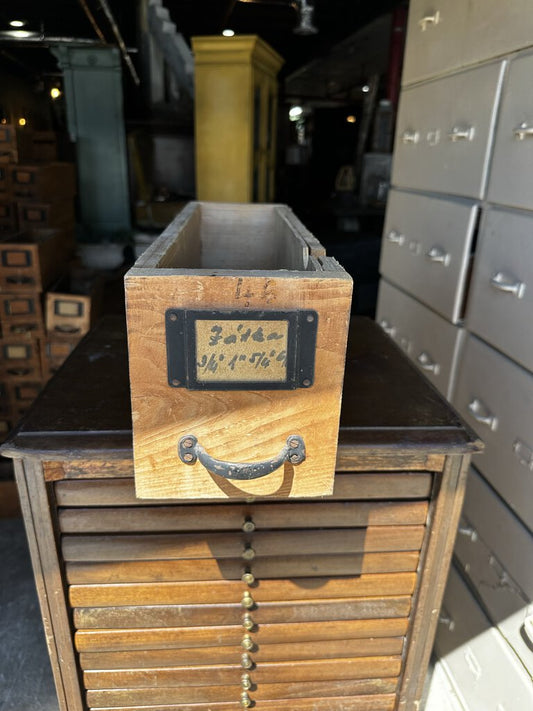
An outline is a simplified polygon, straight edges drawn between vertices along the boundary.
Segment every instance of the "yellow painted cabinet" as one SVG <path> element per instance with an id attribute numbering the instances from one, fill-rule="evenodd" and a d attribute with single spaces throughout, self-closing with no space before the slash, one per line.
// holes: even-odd
<path id="1" fill-rule="evenodd" d="M 268 202 L 274 200 L 275 143 L 277 104 L 277 74 L 283 62 L 282 58 L 267 44 L 257 36 L 228 37 L 193 37 L 193 47 L 195 58 L 195 131 L 197 195 L 199 200 L 230 202 Z"/>

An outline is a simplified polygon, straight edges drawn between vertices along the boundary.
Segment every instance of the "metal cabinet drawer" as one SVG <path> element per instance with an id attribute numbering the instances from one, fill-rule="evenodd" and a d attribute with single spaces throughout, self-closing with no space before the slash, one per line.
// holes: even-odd
<path id="1" fill-rule="evenodd" d="M 468 306 L 467 323 L 469 329 L 527 368 L 533 371 L 533 214 L 490 209 L 483 219 Z"/>
<path id="2" fill-rule="evenodd" d="M 432 308 L 450 321 L 456 323 L 462 316 L 464 293 L 473 233 L 476 224 L 477 206 L 470 201 L 445 199 L 394 190 L 389 193 L 381 253 L 380 268 L 381 274 Z"/>
<path id="3" fill-rule="evenodd" d="M 488 161 L 503 73 L 504 63 L 495 62 L 437 80 L 405 89 L 402 94 L 398 116 L 392 176 L 393 186 L 411 188 L 476 198 L 483 197 L 488 167 Z"/>
<path id="4" fill-rule="evenodd" d="M 466 420 L 478 433 L 486 445 L 484 454 L 478 458 L 476 464 L 483 474 L 529 528 L 533 530 L 533 436 L 533 376 L 483 342 L 470 335 L 467 340 L 457 379 L 457 386 L 452 402 Z"/>
<path id="5" fill-rule="evenodd" d="M 377 320 L 386 332 L 393 337 L 418 367 L 440 391 L 446 397 L 450 396 L 456 369 L 456 365 L 463 338 L 463 330 L 451 324 L 423 305 L 386 281 L 381 280 L 379 290 L 377 312 Z"/>
<path id="6" fill-rule="evenodd" d="M 469 711 L 514 711 L 533 708 L 533 685 L 516 656 L 484 614 L 458 573 L 452 567 L 448 580 L 441 612 L 441 623 L 437 632 L 435 649 L 447 670 L 452 676 L 459 689 Z"/>
<path id="7" fill-rule="evenodd" d="M 488 200 L 504 205 L 527 208 L 531 208 L 531 182 L 533 178 L 533 93 L 524 89 L 530 86 L 533 69 L 533 54 L 526 54 L 515 59 L 510 63 L 509 70 L 502 97 L 501 107 L 495 139 L 491 171 L 488 188 Z"/>
<path id="8" fill-rule="evenodd" d="M 533 538 L 476 472 L 472 469 L 470 473 L 467 497 L 455 548 L 455 554 L 465 575 L 475 589 L 488 615 L 520 658 L 533 677 L 533 602 Z M 498 540 L 504 540 L 504 547 L 512 541 L 510 566 Z M 510 567 L 514 568 L 522 582 L 529 587 L 529 591 L 521 588 L 517 580 L 510 574 Z"/>

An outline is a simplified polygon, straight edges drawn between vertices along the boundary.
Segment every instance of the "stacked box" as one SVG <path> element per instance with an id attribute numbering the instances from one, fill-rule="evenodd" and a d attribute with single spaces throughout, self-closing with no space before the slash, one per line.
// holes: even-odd
<path id="1" fill-rule="evenodd" d="M 102 307 L 103 283 L 100 276 L 89 270 L 78 269 L 72 270 L 70 274 L 57 282 L 47 293 L 45 297 L 45 311 L 46 329 L 49 336 L 63 336 L 80 337 L 86 334 L 90 329 L 99 315 Z"/>

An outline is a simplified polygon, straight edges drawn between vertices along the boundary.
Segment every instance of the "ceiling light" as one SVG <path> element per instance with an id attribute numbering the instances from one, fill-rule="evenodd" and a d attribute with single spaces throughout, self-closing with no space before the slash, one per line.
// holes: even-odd
<path id="1" fill-rule="evenodd" d="M 353 115 L 349 115 L 346 117 L 346 121 L 349 123 L 354 124 L 356 121 L 356 117 Z"/>
<path id="2" fill-rule="evenodd" d="M 27 21 L 23 20 L 18 20 L 14 19 L 16 20 L 11 20 L 9 23 L 10 26 L 16 28 L 21 28 L 25 26 Z"/>
<path id="3" fill-rule="evenodd" d="M 0 36 L 7 37 L 11 37 L 19 39 L 23 39 L 31 37 L 37 37 L 39 33 L 25 30 L 19 30 L 9 30 L 0 32 Z"/>
<path id="4" fill-rule="evenodd" d="M 313 24 L 313 19 L 314 7 L 307 4 L 307 0 L 300 0 L 299 5 L 300 5 L 299 9 L 300 21 L 298 25 L 294 28 L 293 33 L 300 35 L 312 35 L 318 32 L 317 28 Z"/>
<path id="5" fill-rule="evenodd" d="M 290 107 L 289 114 L 289 119 L 292 121 L 296 121 L 302 117 L 303 113 L 303 107 L 298 105 L 297 105 Z"/>
<path id="6" fill-rule="evenodd" d="M 59 88 L 57 87 L 52 87 L 50 91 L 50 95 L 53 100 L 57 99 L 61 96 L 61 92 Z"/>
<path id="7" fill-rule="evenodd" d="M 370 86 L 366 84 L 362 86 L 361 91 L 364 93 L 368 93 L 370 90 Z"/>
<path id="8" fill-rule="evenodd" d="M 18 125 L 22 127 L 26 125 L 26 119 L 23 117 L 22 117 L 18 119 Z"/>
<path id="9" fill-rule="evenodd" d="M 232 37 L 236 34 L 235 33 L 232 29 L 227 28 L 229 29 L 225 29 L 222 31 L 222 35 L 225 37 Z"/>

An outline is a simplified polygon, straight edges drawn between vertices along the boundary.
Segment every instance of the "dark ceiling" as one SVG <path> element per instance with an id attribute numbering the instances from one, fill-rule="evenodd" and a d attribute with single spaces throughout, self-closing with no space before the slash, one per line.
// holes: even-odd
<path id="1" fill-rule="evenodd" d="M 286 76 L 310 61 L 327 54 L 332 47 L 373 20 L 405 2 L 396 0 L 308 0 L 314 7 L 313 23 L 319 31 L 316 35 L 300 36 L 292 31 L 298 23 L 298 3 L 287 0 L 162 0 L 178 29 L 188 41 L 192 35 L 218 34 L 227 26 L 241 34 L 258 34 L 275 48 L 286 60 L 281 76 Z M 43 33 L 45 37 L 64 37 L 97 39 L 96 31 L 89 20 L 83 6 L 88 7 L 107 42 L 115 42 L 110 26 L 99 0 L 3 0 L 0 4 L 0 31 L 9 29 L 9 20 L 22 18 L 28 22 L 24 29 Z M 17 60 L 25 67 L 36 72 L 53 69 L 53 60 L 43 60 L 40 52 L 22 41 L 15 43 L 0 39 L 0 51 L 4 60 L 16 64 Z M 132 0 L 106 0 L 111 11 L 129 49 L 138 47 L 137 3 Z"/>

